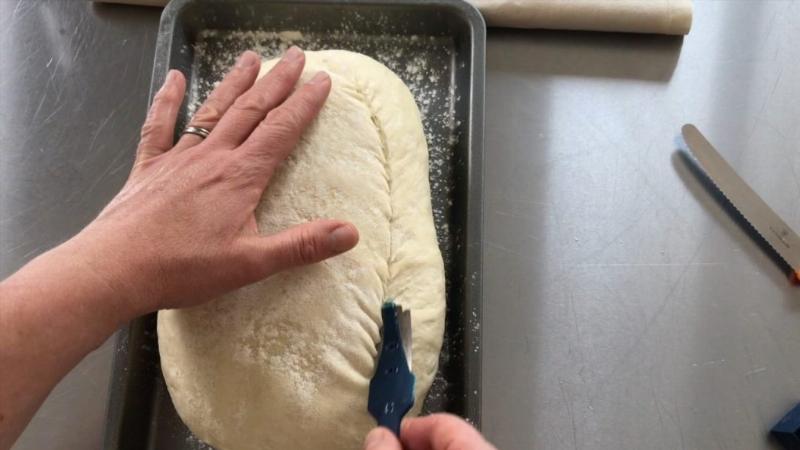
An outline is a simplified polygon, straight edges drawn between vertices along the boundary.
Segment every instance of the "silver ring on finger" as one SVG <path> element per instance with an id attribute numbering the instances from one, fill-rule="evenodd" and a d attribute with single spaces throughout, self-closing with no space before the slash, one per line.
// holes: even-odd
<path id="1" fill-rule="evenodd" d="M 192 126 L 188 126 L 183 130 L 182 135 L 187 134 L 192 134 L 200 137 L 204 139 L 208 137 L 211 131 L 207 129 L 202 127 Z"/>

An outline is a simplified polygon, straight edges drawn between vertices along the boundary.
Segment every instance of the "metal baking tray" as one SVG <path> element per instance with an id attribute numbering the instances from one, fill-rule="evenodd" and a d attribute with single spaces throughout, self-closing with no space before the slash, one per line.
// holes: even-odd
<path id="1" fill-rule="evenodd" d="M 459 0 L 294 0 L 262 1 L 250 0 L 173 0 L 162 12 L 150 92 L 150 99 L 162 84 L 169 69 L 178 68 L 188 77 L 189 94 L 182 108 L 176 130 L 182 129 L 192 112 L 240 52 L 252 47 L 266 57 L 276 55 L 293 43 L 309 50 L 336 48 L 356 51 L 372 56 L 394 70 L 410 87 L 423 114 L 423 123 L 430 150 L 430 176 L 436 228 L 445 263 L 447 307 L 445 338 L 437 376 L 423 407 L 425 411 L 447 411 L 460 415 L 480 427 L 481 360 L 480 319 L 482 292 L 482 193 L 485 23 L 475 8 Z M 105 440 L 105 449 L 210 449 L 191 434 L 174 409 L 161 374 L 154 314 L 133 321 L 118 333 L 111 384 Z"/>

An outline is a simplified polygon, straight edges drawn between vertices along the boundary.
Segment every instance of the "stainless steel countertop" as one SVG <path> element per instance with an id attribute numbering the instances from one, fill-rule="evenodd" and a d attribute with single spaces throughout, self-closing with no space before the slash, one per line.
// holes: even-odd
<path id="1" fill-rule="evenodd" d="M 789 224 L 800 231 L 800 6 L 794 2 L 698 2 L 694 26 L 687 38 L 569 32 L 490 30 L 488 43 L 483 420 L 485 433 L 502 449 L 767 448 L 764 433 L 800 396 L 800 289 L 790 287 L 783 273 L 696 180 L 675 153 L 674 138 L 684 122 L 694 122 Z M 159 10 L 139 7 L 99 6 L 77 1 L 0 1 L 0 37 L 0 276 L 7 275 L 37 254 L 73 235 L 112 197 L 126 177 L 145 110 Z M 108 342 L 79 365 L 53 392 L 14 449 L 100 449 L 112 350 Z"/>

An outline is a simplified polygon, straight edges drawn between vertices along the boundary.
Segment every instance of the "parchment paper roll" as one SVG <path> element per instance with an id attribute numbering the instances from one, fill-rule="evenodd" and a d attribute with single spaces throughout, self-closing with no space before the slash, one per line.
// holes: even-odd
<path id="1" fill-rule="evenodd" d="M 468 0 L 480 9 L 489 26 L 521 28 L 535 28 L 604 31 L 649 33 L 683 35 L 688 33 L 691 27 L 693 7 L 692 0 Z"/>
<path id="2" fill-rule="evenodd" d="M 689 32 L 692 21 L 692 0 L 468 0 L 480 9 L 486 20 L 488 26 L 522 28 L 561 29 L 668 34 L 682 35 Z M 103 2 L 161 6 L 166 4 L 168 0 L 95 0 Z"/>

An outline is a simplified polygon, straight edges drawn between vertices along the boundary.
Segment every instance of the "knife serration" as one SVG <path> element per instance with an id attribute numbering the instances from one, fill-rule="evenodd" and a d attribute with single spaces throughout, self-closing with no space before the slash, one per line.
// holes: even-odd
<path id="1" fill-rule="evenodd" d="M 796 280 L 800 275 L 800 238 L 756 192 L 743 180 L 694 125 L 688 123 L 682 127 L 682 133 L 684 140 L 704 171 L 715 185 L 728 200 L 750 224 L 792 269 Z"/>

